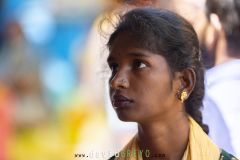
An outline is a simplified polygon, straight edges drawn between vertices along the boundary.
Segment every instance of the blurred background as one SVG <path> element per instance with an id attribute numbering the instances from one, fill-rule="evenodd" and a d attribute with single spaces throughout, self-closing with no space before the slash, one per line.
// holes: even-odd
<path id="1" fill-rule="evenodd" d="M 116 12 L 124 12 L 135 6 L 144 5 L 148 2 L 134 2 L 126 0 L 124 4 L 120 1 L 107 0 L 0 0 L 0 160 L 58 160 L 81 159 L 74 155 L 92 152 L 106 152 L 105 159 L 120 150 L 136 131 L 136 124 L 120 122 L 111 107 L 108 96 L 107 82 L 109 70 L 104 63 L 107 55 L 106 41 L 113 28 L 111 24 L 117 21 L 115 17 L 110 15 Z M 203 30 L 206 24 L 206 20 L 204 12 L 204 0 L 178 0 L 166 1 L 162 0 L 161 3 L 157 3 L 158 7 L 173 9 L 187 18 L 193 24 L 201 39 Z"/>

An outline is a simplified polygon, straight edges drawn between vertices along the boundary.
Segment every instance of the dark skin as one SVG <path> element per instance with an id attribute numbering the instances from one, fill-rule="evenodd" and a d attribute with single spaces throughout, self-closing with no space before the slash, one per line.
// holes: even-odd
<path id="1" fill-rule="evenodd" d="M 192 92 L 196 80 L 196 76 L 193 69 L 186 69 L 180 72 L 177 72 L 172 75 L 168 64 L 164 57 L 159 54 L 156 54 L 144 48 L 140 48 L 137 42 L 133 36 L 127 32 L 123 32 L 118 35 L 110 47 L 110 54 L 108 58 L 108 64 L 112 71 L 112 74 L 109 81 L 110 89 L 110 97 L 114 108 L 119 118 L 124 121 L 132 121 L 138 123 L 138 137 L 140 149 L 149 150 L 151 154 L 165 154 L 166 158 L 172 160 L 181 159 L 188 144 L 189 130 L 189 124 L 187 115 L 184 109 L 184 105 L 179 99 L 179 91 L 187 91 L 188 95 Z M 160 159 L 155 157 L 150 159 Z M 150 158 L 142 157 L 146 159 Z"/>

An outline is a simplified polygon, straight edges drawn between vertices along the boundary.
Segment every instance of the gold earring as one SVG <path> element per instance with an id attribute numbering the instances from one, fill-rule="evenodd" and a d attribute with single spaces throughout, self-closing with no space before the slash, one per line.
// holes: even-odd
<path id="1" fill-rule="evenodd" d="M 182 103 L 187 99 L 188 95 L 186 91 L 182 91 L 181 96 L 180 94 L 180 99 Z"/>

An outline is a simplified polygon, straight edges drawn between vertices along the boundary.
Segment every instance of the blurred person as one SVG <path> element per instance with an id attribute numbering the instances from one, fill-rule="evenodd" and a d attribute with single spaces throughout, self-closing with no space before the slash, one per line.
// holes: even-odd
<path id="1" fill-rule="evenodd" d="M 149 159 L 189 159 L 193 160 L 200 159 L 230 159 L 234 157 L 216 146 L 207 136 L 208 130 L 208 126 L 202 123 L 202 114 L 200 109 L 202 105 L 202 101 L 204 94 L 204 71 L 202 66 L 201 57 L 197 35 L 190 23 L 180 16 L 170 11 L 153 8 L 138 8 L 126 13 L 122 16 L 114 31 L 111 35 L 107 44 L 110 52 L 107 61 L 112 74 L 109 80 L 110 99 L 119 119 L 123 121 L 132 121 L 138 123 L 138 132 L 128 144 L 117 154 L 111 158 L 120 160 L 129 159 L 134 160 Z"/>
<path id="2" fill-rule="evenodd" d="M 25 39 L 21 26 L 17 20 L 9 20 L 7 23 L 5 34 L 6 39 L 0 52 L 0 80 L 5 84 L 9 86 L 14 93 L 16 97 L 16 105 L 15 123 L 19 126 L 25 127 L 29 125 L 33 125 L 37 124 L 46 118 L 47 112 L 46 105 L 42 96 L 41 87 L 41 82 L 39 76 L 39 61 L 37 56 L 37 52 L 32 48 Z"/>
<path id="3" fill-rule="evenodd" d="M 5 100 L 1 99 L 0 109 L 1 119 L 9 124 L 11 121 L 11 126 L 4 125 L 3 133 L 1 130 L 1 136 L 6 137 L 5 133 L 7 133 L 9 129 L 13 130 L 11 137 L 5 139 L 4 141 L 8 143 L 7 153 L 8 159 L 21 159 L 20 157 L 26 156 L 26 152 L 23 152 L 28 149 L 28 144 L 32 143 L 31 139 L 34 134 L 35 129 L 47 121 L 48 109 L 42 94 L 42 88 L 41 82 L 39 76 L 39 67 L 40 63 L 38 59 L 37 53 L 28 42 L 25 37 L 22 31 L 22 27 L 16 19 L 7 19 L 5 28 L 4 33 L 4 40 L 2 46 L 0 50 L 0 85 L 1 83 L 0 91 Z M 5 109 L 5 112 L 1 112 Z"/>
<path id="4" fill-rule="evenodd" d="M 240 88 L 240 27 L 240 0 L 206 0 L 206 11 L 208 19 L 214 30 L 214 36 L 209 44 L 207 49 L 214 55 L 213 63 L 215 66 L 206 72 L 206 91 L 204 100 L 203 121 L 209 125 L 210 131 L 209 135 L 215 143 L 229 152 L 236 155 L 239 159 L 240 155 L 240 124 L 239 126 L 240 118 L 240 96 L 239 92 Z"/>
<path id="5" fill-rule="evenodd" d="M 192 0 L 172 0 L 172 10 L 187 19 L 193 26 L 197 33 L 200 43 L 200 45 L 204 67 L 208 69 L 209 68 L 213 67 L 214 63 L 213 61 L 214 57 L 211 50 L 208 48 L 208 44 L 211 40 L 214 35 L 213 29 L 208 20 L 205 13 L 205 0 L 200 0 L 196 1 Z"/>

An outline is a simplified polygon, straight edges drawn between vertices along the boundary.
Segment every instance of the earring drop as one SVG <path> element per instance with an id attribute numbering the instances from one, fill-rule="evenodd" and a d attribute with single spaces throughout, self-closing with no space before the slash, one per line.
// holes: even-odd
<path id="1" fill-rule="evenodd" d="M 187 99 L 188 95 L 186 91 L 182 91 L 180 96 L 180 100 L 182 103 Z"/>

